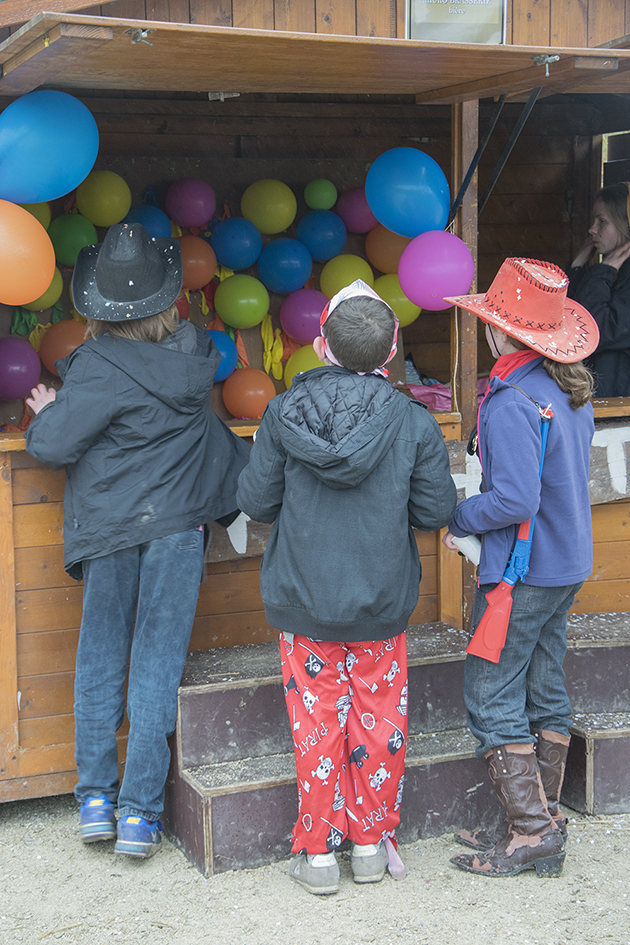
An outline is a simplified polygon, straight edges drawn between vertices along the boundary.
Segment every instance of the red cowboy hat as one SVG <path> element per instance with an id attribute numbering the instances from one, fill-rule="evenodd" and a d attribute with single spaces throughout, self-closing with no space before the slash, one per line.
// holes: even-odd
<path id="1" fill-rule="evenodd" d="M 445 300 L 476 315 L 483 321 L 496 327 L 552 360 L 568 363 L 581 361 L 594 352 L 599 342 L 599 330 L 595 321 L 588 311 L 578 303 L 567 298 L 568 278 L 564 271 L 552 263 L 530 259 L 509 258 L 504 261 L 490 287 L 486 293 L 444 298 Z"/>

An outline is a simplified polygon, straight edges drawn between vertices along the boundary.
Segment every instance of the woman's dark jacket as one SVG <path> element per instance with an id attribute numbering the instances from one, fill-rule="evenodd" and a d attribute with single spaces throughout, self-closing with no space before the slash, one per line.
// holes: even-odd
<path id="1" fill-rule="evenodd" d="M 587 309 L 596 321 L 600 331 L 600 342 L 594 354 L 585 362 L 595 375 L 596 382 L 595 397 L 630 396 L 630 260 L 626 260 L 617 272 L 615 268 L 602 263 L 568 270 L 570 281 L 568 295 Z"/>
<path id="2" fill-rule="evenodd" d="M 47 466 L 66 470 L 64 534 L 66 570 L 74 577 L 81 578 L 81 561 L 196 527 L 226 515 L 236 508 L 235 492 L 238 475 L 248 460 L 249 449 L 211 410 L 209 396 L 221 357 L 208 335 L 185 321 L 171 338 L 159 345 L 106 335 L 85 342 L 56 366 L 64 383 L 54 402 L 44 407 L 33 420 L 26 434 L 27 451 Z"/>

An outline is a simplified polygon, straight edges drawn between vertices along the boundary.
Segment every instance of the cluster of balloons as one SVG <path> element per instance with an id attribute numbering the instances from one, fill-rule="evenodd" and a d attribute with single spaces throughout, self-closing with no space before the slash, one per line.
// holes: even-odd
<path id="1" fill-rule="evenodd" d="M 340 194 L 331 180 L 309 180 L 302 193 L 309 212 L 295 225 L 295 238 L 285 233 L 295 222 L 298 204 L 294 191 L 280 180 L 261 179 L 246 187 L 241 200 L 241 216 L 211 223 L 218 202 L 213 188 L 203 180 L 185 177 L 172 183 L 165 194 L 164 210 L 148 205 L 132 209 L 130 188 L 121 176 L 109 170 L 92 170 L 98 151 L 98 130 L 90 111 L 74 97 L 63 92 L 39 91 L 20 97 L 0 113 L 0 303 L 24 306 L 38 312 L 57 303 L 63 283 L 58 265 L 73 266 L 82 247 L 98 242 L 97 228 L 121 222 L 140 222 L 153 238 L 171 237 L 173 224 L 195 231 L 180 236 L 183 264 L 183 290 L 198 290 L 211 282 L 219 265 L 236 273 L 220 282 L 215 293 L 215 310 L 232 329 L 249 328 L 261 323 L 269 308 L 269 291 L 286 296 L 279 315 L 283 330 L 302 346 L 287 363 L 285 378 L 288 387 L 296 373 L 320 364 L 310 346 L 319 332 L 319 317 L 327 299 L 358 278 L 373 286 L 395 311 L 403 326 L 411 323 L 423 309 L 445 309 L 444 296 L 467 293 L 474 275 L 473 258 L 463 242 L 444 230 L 451 204 L 448 183 L 437 162 L 414 147 L 394 148 L 377 157 L 368 170 L 364 187 L 354 187 Z M 248 381 L 256 389 L 255 406 L 245 405 L 240 396 L 227 408 L 236 416 L 258 416 L 265 397 L 274 395 L 255 369 L 235 371 L 238 355 L 233 340 L 223 332 L 212 333 L 222 357 L 218 378 L 243 392 Z M 55 361 L 79 342 L 80 325 L 65 321 L 49 328 L 42 343 L 41 360 L 53 374 Z M 61 214 L 51 221 L 49 202 L 76 189 L 76 213 Z M 344 252 L 348 233 L 365 234 L 365 257 Z M 16 377 L 28 374 L 23 345 L 13 345 Z M 314 262 L 323 263 L 319 290 L 304 288 L 312 274 Z M 7 353 L 0 358 L 0 372 L 14 377 Z M 188 301 L 183 293 L 176 303 L 182 318 L 188 317 Z M 211 226 L 211 235 L 197 236 L 198 229 Z M 30 361 L 32 373 L 40 365 L 36 354 Z M 18 383 L 0 388 L 0 397 L 5 389 L 21 389 Z M 257 277 L 243 271 L 257 265 Z"/>

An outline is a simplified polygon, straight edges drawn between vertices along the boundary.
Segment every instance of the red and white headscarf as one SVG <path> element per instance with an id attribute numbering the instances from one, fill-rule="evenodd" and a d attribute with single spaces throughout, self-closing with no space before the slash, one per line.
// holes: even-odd
<path id="1" fill-rule="evenodd" d="M 389 354 L 383 365 L 368 373 L 378 374 L 386 378 L 389 373 L 385 366 L 396 355 L 399 321 L 392 309 L 364 280 L 359 279 L 343 288 L 327 303 L 320 317 L 320 334 L 324 342 L 325 356 L 328 361 L 335 365 L 343 367 L 333 354 L 324 334 L 324 325 L 329 316 L 340 303 L 352 297 L 367 296 L 382 302 L 391 310 L 395 324 L 395 329 L 392 346 Z M 369 372 L 355 372 L 362 375 Z"/>

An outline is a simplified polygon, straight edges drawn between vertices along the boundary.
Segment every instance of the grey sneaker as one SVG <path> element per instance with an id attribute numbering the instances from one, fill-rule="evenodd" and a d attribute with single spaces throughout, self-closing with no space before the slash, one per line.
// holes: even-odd
<path id="1" fill-rule="evenodd" d="M 355 883 L 374 883 L 379 882 L 383 879 L 389 860 L 388 854 L 383 840 L 376 844 L 363 845 L 353 844 L 351 855 L 351 865 Z"/>
<path id="2" fill-rule="evenodd" d="M 311 893 L 317 895 L 328 895 L 338 892 L 339 874 L 339 869 L 334 852 L 322 854 L 299 854 L 289 863 L 289 875 Z"/>

